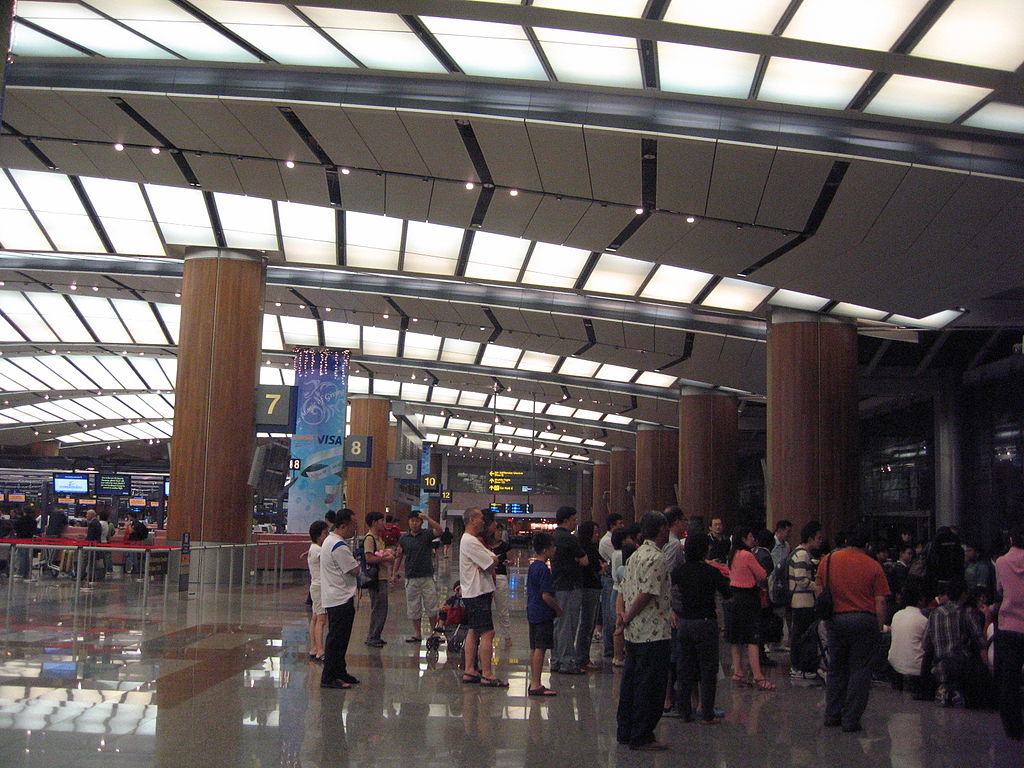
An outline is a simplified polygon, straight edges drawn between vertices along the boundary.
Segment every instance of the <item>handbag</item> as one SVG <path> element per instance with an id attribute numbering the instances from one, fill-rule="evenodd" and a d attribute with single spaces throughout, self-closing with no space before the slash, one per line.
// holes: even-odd
<path id="1" fill-rule="evenodd" d="M 826 578 L 824 587 L 815 599 L 815 612 L 818 619 L 825 621 L 831 620 L 834 615 L 834 601 L 830 586 L 830 580 L 832 564 L 831 559 L 832 555 L 828 555 L 828 559 L 826 574 Z"/>

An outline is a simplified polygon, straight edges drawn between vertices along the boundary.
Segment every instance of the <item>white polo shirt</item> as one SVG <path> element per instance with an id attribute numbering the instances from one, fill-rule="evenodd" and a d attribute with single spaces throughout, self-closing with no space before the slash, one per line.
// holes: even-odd
<path id="1" fill-rule="evenodd" d="M 346 542 L 335 533 L 331 533 L 326 538 L 321 548 L 320 563 L 322 604 L 325 609 L 341 605 L 356 597 L 356 577 L 349 572 L 358 569 L 358 564 Z"/>
<path id="2" fill-rule="evenodd" d="M 321 546 L 313 542 L 308 550 L 307 559 L 307 563 L 311 578 L 311 586 L 318 587 L 321 583 L 321 568 L 320 564 L 321 550 Z"/>
<path id="3" fill-rule="evenodd" d="M 486 572 L 496 561 L 496 557 L 493 552 L 486 547 L 479 538 L 468 533 L 464 533 L 460 541 L 459 566 L 460 581 L 463 598 L 470 598 L 493 592 L 495 588 L 494 580 L 491 574 Z"/>
<path id="4" fill-rule="evenodd" d="M 921 610 L 915 606 L 908 606 L 895 613 L 891 622 L 891 644 L 888 656 L 889 663 L 897 673 L 910 676 L 920 676 L 924 655 L 923 642 L 928 620 Z"/>

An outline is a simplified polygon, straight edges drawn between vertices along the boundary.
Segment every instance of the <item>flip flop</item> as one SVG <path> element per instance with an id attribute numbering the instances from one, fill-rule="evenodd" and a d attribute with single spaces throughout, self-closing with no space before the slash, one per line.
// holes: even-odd
<path id="1" fill-rule="evenodd" d="M 510 683 L 497 678 L 491 678 L 480 676 L 480 685 L 483 687 L 508 688 Z"/>
<path id="2" fill-rule="evenodd" d="M 557 692 L 547 688 L 543 685 L 536 689 L 528 689 L 528 696 L 556 696 Z"/>
<path id="3" fill-rule="evenodd" d="M 481 682 L 481 675 L 477 674 L 467 674 L 463 674 L 461 683 L 466 684 L 476 684 Z"/>

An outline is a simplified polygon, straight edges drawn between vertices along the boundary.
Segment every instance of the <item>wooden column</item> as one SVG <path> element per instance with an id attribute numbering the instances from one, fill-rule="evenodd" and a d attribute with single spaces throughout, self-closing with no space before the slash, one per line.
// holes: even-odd
<path id="1" fill-rule="evenodd" d="M 171 492 L 168 511 L 168 540 L 179 541 L 183 532 L 190 532 L 193 541 L 236 543 L 247 541 L 251 528 L 252 494 L 247 484 L 254 448 L 255 391 L 258 377 L 266 257 L 261 254 L 220 249 L 192 249 L 185 255 L 175 399 L 174 431 L 171 446 Z"/>
<path id="2" fill-rule="evenodd" d="M 734 524 L 738 496 L 737 485 L 738 402 L 736 397 L 704 389 L 687 387 L 681 392 L 679 412 L 678 463 L 679 505 L 687 516 L 702 515 L 707 525 L 713 517 L 721 517 L 727 529 Z"/>
<path id="3" fill-rule="evenodd" d="M 351 434 L 373 437 L 372 463 L 368 468 L 346 467 L 346 505 L 355 511 L 360 532 L 365 529 L 365 514 L 374 511 L 383 513 L 390 497 L 392 481 L 387 479 L 387 464 L 391 456 L 389 452 L 389 426 L 390 402 L 387 398 L 371 396 L 352 396 L 351 401 Z"/>
<path id="4" fill-rule="evenodd" d="M 636 517 L 631 490 L 634 484 L 636 455 L 635 451 L 622 447 L 613 447 L 610 458 L 608 487 L 609 491 L 608 513 L 615 512 L 622 514 L 627 523 L 635 521 Z"/>
<path id="5" fill-rule="evenodd" d="M 580 521 L 600 520 L 594 517 L 593 504 L 593 481 L 590 468 L 577 467 L 575 471 L 577 475 L 577 496 L 579 500 L 578 507 Z"/>
<path id="6" fill-rule="evenodd" d="M 592 488 L 592 519 L 596 521 L 604 528 L 607 516 L 609 512 L 608 504 L 609 490 L 609 465 L 607 460 L 599 459 L 593 463 Z"/>
<path id="7" fill-rule="evenodd" d="M 48 440 L 30 444 L 29 448 L 29 452 L 32 456 L 55 457 L 59 455 L 59 449 L 60 443 L 55 440 Z"/>
<path id="8" fill-rule="evenodd" d="M 857 375 L 857 333 L 853 322 L 797 311 L 774 311 L 771 316 L 768 332 L 768 522 L 783 518 L 791 520 L 797 529 L 811 520 L 820 521 L 829 537 L 855 524 L 858 516 Z"/>
<path id="9" fill-rule="evenodd" d="M 636 436 L 636 452 L 634 504 L 638 518 L 650 511 L 663 511 L 666 507 L 676 504 L 676 483 L 678 475 L 678 456 L 679 444 L 678 431 L 647 424 L 639 424 Z"/>

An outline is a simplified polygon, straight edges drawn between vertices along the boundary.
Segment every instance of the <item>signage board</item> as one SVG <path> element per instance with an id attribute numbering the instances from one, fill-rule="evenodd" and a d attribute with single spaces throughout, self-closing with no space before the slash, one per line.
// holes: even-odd
<path id="1" fill-rule="evenodd" d="M 419 478 L 419 460 L 403 460 L 401 461 L 389 461 L 387 468 L 387 477 L 391 479 L 410 480 L 415 480 Z"/>
<path id="2" fill-rule="evenodd" d="M 440 496 L 441 494 L 441 499 L 440 499 L 442 503 L 453 503 L 453 492 L 449 490 L 442 490 Z"/>
<path id="3" fill-rule="evenodd" d="M 354 435 L 346 437 L 344 443 L 344 464 L 348 467 L 370 467 L 372 463 L 372 458 L 373 440 L 372 436 Z"/>
<path id="4" fill-rule="evenodd" d="M 97 495 L 130 495 L 131 491 L 131 476 L 123 474 L 97 474 L 95 477 L 95 491 Z"/>
<path id="5" fill-rule="evenodd" d="M 527 472 L 516 470 L 490 470 L 488 473 L 488 491 L 495 493 L 511 493 L 518 492 L 518 487 L 522 484 Z"/>
<path id="6" fill-rule="evenodd" d="M 505 505 L 507 514 L 513 515 L 520 514 L 533 514 L 533 504 L 519 503 L 509 503 Z"/>
<path id="7" fill-rule="evenodd" d="M 90 489 L 89 475 L 77 473 L 62 473 L 53 475 L 53 485 L 55 493 L 89 493 Z"/>
<path id="8" fill-rule="evenodd" d="M 431 494 L 437 494 L 440 490 L 440 482 L 437 475 L 429 474 L 422 475 L 422 488 L 424 493 Z"/>
<path id="9" fill-rule="evenodd" d="M 294 392 L 295 388 L 291 386 L 269 385 L 261 385 L 257 387 L 256 408 L 256 432 L 283 432 L 290 433 L 294 432 L 296 410 Z"/>

